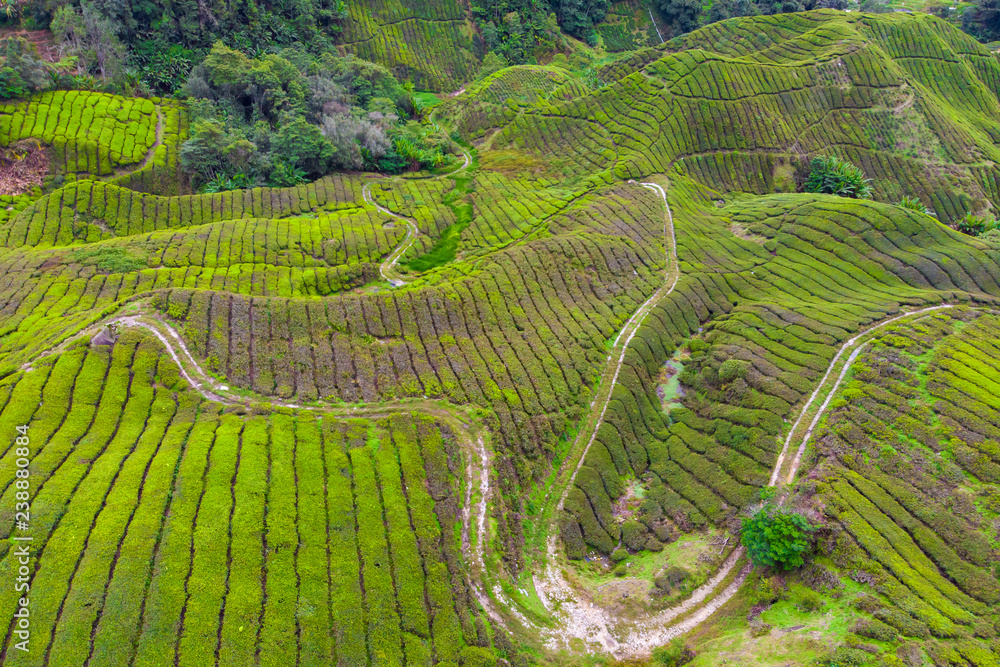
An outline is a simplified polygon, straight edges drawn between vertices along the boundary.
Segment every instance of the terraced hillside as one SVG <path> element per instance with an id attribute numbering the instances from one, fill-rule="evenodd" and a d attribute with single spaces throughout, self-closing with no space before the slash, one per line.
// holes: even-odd
<path id="1" fill-rule="evenodd" d="M 470 141 L 464 165 L 443 173 L 333 174 L 299 187 L 193 194 L 176 161 L 189 121 L 181 104 L 64 92 L 0 106 L 1 143 L 32 136 L 60 155 L 44 193 L 18 196 L 0 215 L 0 471 L 0 577 L 17 578 L 22 538 L 30 536 L 31 651 L 16 649 L 20 593 L 9 587 L 0 596 L 4 664 L 443 665 L 447 667 L 560 664 L 586 652 L 641 659 L 681 635 L 701 665 L 759 653 L 761 664 L 921 664 L 992 665 L 1000 647 L 1000 522 L 996 400 L 1000 256 L 995 247 L 947 227 L 946 220 L 993 204 L 992 177 L 997 100 L 994 57 L 934 19 L 818 12 L 724 22 L 658 48 L 631 52 L 592 78 L 557 66 L 502 69 L 436 110 L 432 121 Z M 819 525 L 807 568 L 785 576 L 751 568 L 738 538 L 739 519 L 772 493 Z M 833 152 L 855 161 L 873 180 L 877 202 L 793 192 L 809 156 Z M 431 15 L 442 29 L 461 30 L 446 5 L 355 16 L 377 40 Z M 918 194 L 939 218 L 892 204 L 901 193 Z M 71 120 L 74 108 L 93 109 L 94 121 L 74 128 Z M 806 642 L 770 628 L 809 627 Z M 434 56 L 418 55 L 420 67 L 447 68 Z"/>
<path id="2" fill-rule="evenodd" d="M 998 65 L 992 52 L 933 16 L 866 15 L 822 12 L 737 19 L 716 23 L 659 47 L 636 52 L 602 68 L 600 89 L 568 99 L 554 94 L 513 115 L 494 104 L 494 113 L 464 113 L 463 130 L 473 135 L 490 134 L 493 148 L 512 146 L 546 156 L 567 169 L 605 183 L 660 172 L 682 173 L 715 189 L 759 193 L 794 190 L 794 167 L 801 157 L 830 149 L 860 165 L 875 182 L 878 199 L 895 202 L 905 195 L 917 197 L 944 219 L 954 219 L 966 211 L 997 204 L 996 142 Z M 454 102 L 460 108 L 484 104 L 478 99 Z"/>
<path id="3" fill-rule="evenodd" d="M 344 23 L 344 33 L 337 39 L 341 50 L 386 66 L 401 80 L 409 80 L 420 90 L 452 92 L 474 77 L 483 54 L 482 39 L 475 30 L 465 5 L 457 0 L 423 0 L 405 3 L 398 0 L 366 0 L 362 2 L 347 3 L 348 18 Z"/>

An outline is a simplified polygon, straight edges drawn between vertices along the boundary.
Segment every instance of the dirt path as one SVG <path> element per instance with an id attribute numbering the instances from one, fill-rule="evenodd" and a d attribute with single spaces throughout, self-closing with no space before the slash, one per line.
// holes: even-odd
<path id="1" fill-rule="evenodd" d="M 482 584 L 486 567 L 483 557 L 486 546 L 488 502 L 491 494 L 490 457 L 482 426 L 476 423 L 475 417 L 465 409 L 439 400 L 423 399 L 400 400 L 384 405 L 303 406 L 271 397 L 256 398 L 237 394 L 207 373 L 194 357 L 180 335 L 169 323 L 153 315 L 141 314 L 113 316 L 86 328 L 36 357 L 34 361 L 64 351 L 70 343 L 81 338 L 91 338 L 107 326 L 120 330 L 130 328 L 143 329 L 151 333 L 164 347 L 186 382 L 206 400 L 228 406 L 264 403 L 292 409 L 310 410 L 341 418 L 380 418 L 402 413 L 419 412 L 432 415 L 449 424 L 456 433 L 466 465 L 466 488 L 462 513 L 462 536 L 463 551 L 469 559 L 468 581 L 479 603 L 496 622 L 503 623 L 503 619 L 494 608 L 494 603 Z M 27 363 L 22 369 L 29 372 L 33 369 Z M 478 498 L 473 501 L 473 490 Z M 503 599 L 495 594 L 494 598 Z"/>
<path id="2" fill-rule="evenodd" d="M 416 237 L 420 232 L 417 223 L 410 218 L 395 213 L 377 203 L 372 196 L 370 190 L 372 182 L 364 183 L 362 191 L 364 201 L 385 215 L 403 222 L 407 227 L 407 234 L 397 247 L 392 251 L 379 267 L 380 273 L 392 286 L 397 287 L 406 285 L 408 281 L 404 279 L 397 269 L 398 263 L 403 254 L 413 245 Z M 438 180 L 452 176 L 468 168 L 471 163 L 471 154 L 459 145 L 464 157 L 464 164 L 450 172 L 435 176 L 430 180 Z"/>
<path id="3" fill-rule="evenodd" d="M 548 518 L 545 569 L 533 577 L 534 587 L 546 609 L 558 620 L 556 628 L 542 630 L 543 640 L 549 649 L 569 649 L 575 639 L 615 655 L 623 654 L 623 646 L 615 635 L 619 619 L 578 594 L 564 576 L 559 549 L 557 522 L 569 492 L 603 421 L 630 342 L 648 313 L 675 288 L 680 276 L 676 248 L 676 238 L 672 214 L 663 188 L 656 183 L 642 183 L 638 184 L 657 193 L 664 204 L 664 237 L 667 264 L 664 283 L 629 319 L 616 338 L 607 359 L 604 373 L 590 411 L 577 436 L 549 494 L 555 489 L 561 489 L 554 509 L 545 513 Z"/>
<path id="4" fill-rule="evenodd" d="M 631 316 L 613 342 L 597 394 L 575 440 L 546 497 L 548 534 L 544 569 L 533 577 L 535 591 L 555 622 L 540 631 L 543 643 L 551 650 L 577 650 L 581 640 L 588 649 L 612 654 L 618 658 L 639 657 L 698 626 L 735 595 L 751 569 L 740 546 L 734 550 L 709 580 L 676 606 L 643 616 L 623 618 L 595 604 L 569 582 L 564 574 L 565 558 L 559 545 L 557 525 L 558 515 L 602 423 L 630 343 L 648 313 L 676 287 L 680 277 L 675 228 L 665 189 L 656 183 L 636 184 L 655 192 L 664 203 L 665 283 Z M 273 398 L 236 394 L 203 369 L 175 329 L 168 322 L 147 313 L 113 316 L 90 326 L 34 359 L 61 352 L 73 340 L 93 335 L 105 325 L 148 330 L 160 341 L 186 381 L 207 400 L 228 405 L 251 405 L 258 401 L 295 409 L 312 410 L 336 417 L 379 417 L 416 411 L 436 416 L 454 428 L 464 454 L 466 483 L 463 500 L 461 538 L 469 567 L 468 581 L 479 603 L 495 622 L 506 626 L 506 619 L 514 618 L 526 627 L 533 626 L 490 577 L 486 560 L 489 501 L 492 492 L 490 451 L 483 428 L 470 410 L 443 401 L 427 399 L 404 399 L 377 406 L 303 406 Z M 876 331 L 902 320 L 953 307 L 945 304 L 907 312 L 875 324 L 843 343 L 789 431 L 768 485 L 793 482 L 810 438 L 849 369 Z M 418 233 L 414 222 L 387 210 L 372 200 L 367 183 L 363 190 L 365 200 L 386 215 L 406 221 L 412 228 L 403 243 L 389 256 L 383 276 L 390 278 L 396 262 Z M 801 440 L 783 475 L 793 442 L 801 433 Z M 467 152 L 464 165 L 438 179 L 460 172 L 472 162 Z M 822 395 L 826 397 L 818 408 L 814 407 Z M 801 426 L 812 415 L 803 433 Z"/>
<path id="5" fill-rule="evenodd" d="M 604 651 L 619 659 L 648 656 L 652 650 L 695 628 L 735 595 L 752 568 L 745 559 L 743 546 L 734 550 L 711 579 L 693 592 L 691 596 L 677 606 L 643 617 L 621 617 L 592 603 L 583 593 L 574 589 L 564 577 L 562 559 L 554 527 L 550 527 L 546 568 L 542 577 L 535 579 L 535 585 L 544 605 L 559 620 L 556 629 L 544 633 L 545 645 L 552 650 L 570 649 L 575 640 L 581 640 L 591 648 Z M 769 485 L 776 485 L 793 439 L 800 433 L 800 425 L 811 413 L 813 417 L 788 468 L 784 483 L 791 484 L 797 475 L 809 439 L 851 366 L 875 333 L 886 326 L 954 306 L 945 304 L 904 313 L 869 327 L 844 343 L 831 362 L 821 381 L 800 412 L 785 441 L 783 449 L 776 462 Z M 828 382 L 845 354 L 849 354 L 832 384 Z M 812 412 L 814 404 L 822 394 L 826 397 L 818 409 Z M 732 577 L 738 565 L 740 570 Z M 718 590 L 728 580 L 728 585 Z"/>

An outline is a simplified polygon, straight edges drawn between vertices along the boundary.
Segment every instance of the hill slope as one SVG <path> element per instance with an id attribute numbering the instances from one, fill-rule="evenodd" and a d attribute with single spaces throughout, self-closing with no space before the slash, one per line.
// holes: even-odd
<path id="1" fill-rule="evenodd" d="M 947 25 L 929 18 L 815 12 L 723 22 L 661 47 L 631 53 L 590 79 L 558 67 L 523 66 L 499 71 L 441 107 L 432 119 L 476 141 L 463 166 L 450 173 L 332 174 L 304 186 L 188 195 L 175 158 L 188 126 L 184 110 L 172 103 L 56 93 L 0 107 L 0 142 L 34 136 L 62 154 L 48 192 L 18 197 L 0 219 L 0 422 L 13 442 L 0 453 L 0 574 L 16 577 L 15 537 L 31 535 L 32 650 L 25 664 L 173 664 L 447 665 L 551 664 L 557 651 L 639 657 L 691 628 L 702 665 L 733 658 L 718 642 L 754 643 L 746 616 L 780 624 L 794 606 L 815 636 L 788 660 L 893 660 L 911 641 L 936 662 L 988 666 L 997 648 L 998 485 L 995 314 L 1000 298 L 1000 260 L 994 247 L 950 229 L 941 220 L 995 203 L 996 60 Z M 814 563 L 788 578 L 748 573 L 734 530 L 770 483 L 782 499 L 822 525 Z M 806 158 L 832 151 L 854 160 L 873 178 L 878 202 L 790 192 Z M 406 32 L 428 16 L 457 36 L 464 29 L 449 7 L 384 5 L 375 16 L 356 14 L 358 45 L 378 42 L 380 24 Z M 30 458 L 31 520 L 19 525 L 16 468 Z M 0 617 L 12 639 L 20 595 L 9 587 L 0 596 Z M 441 83 L 462 78 L 449 60 L 412 60 Z M 919 194 L 941 219 L 892 205 L 901 193 Z M 79 102 L 107 132 L 75 128 L 69 111 Z M 144 134 L 121 132 L 119 116 L 134 105 Z M 769 643 L 795 642 L 791 632 L 770 635 Z"/>
<path id="2" fill-rule="evenodd" d="M 997 203 L 996 177 L 999 64 L 987 49 L 936 17 L 850 14 L 829 11 L 735 19 L 710 25 L 657 48 L 639 51 L 601 70 L 602 87 L 569 100 L 555 95 L 512 116 L 487 100 L 455 101 L 463 130 L 479 136 L 488 128 L 500 127 L 490 146 L 511 146 L 539 152 L 571 169 L 607 181 L 677 170 L 719 190 L 759 193 L 794 189 L 793 173 L 804 157 L 831 150 L 860 165 L 874 181 L 879 200 L 897 202 L 902 195 L 917 196 L 946 220 Z"/>

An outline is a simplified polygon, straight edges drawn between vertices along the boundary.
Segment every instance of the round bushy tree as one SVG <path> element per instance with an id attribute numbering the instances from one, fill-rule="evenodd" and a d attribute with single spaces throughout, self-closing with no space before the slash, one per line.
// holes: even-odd
<path id="1" fill-rule="evenodd" d="M 802 566 L 812 546 L 810 534 L 815 529 L 804 516 L 780 508 L 770 503 L 765 505 L 748 517 L 742 517 L 741 540 L 754 564 L 758 566 L 791 569 Z"/>

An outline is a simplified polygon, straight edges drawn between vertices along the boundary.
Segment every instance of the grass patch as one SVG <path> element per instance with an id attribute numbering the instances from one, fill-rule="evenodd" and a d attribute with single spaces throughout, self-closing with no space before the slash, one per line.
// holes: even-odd
<path id="1" fill-rule="evenodd" d="M 435 93 L 427 91 L 419 91 L 412 94 L 417 109 L 420 111 L 428 110 L 442 103 L 442 101 Z"/>
<path id="2" fill-rule="evenodd" d="M 96 266 L 98 271 L 109 274 L 122 273 L 127 273 L 140 270 L 147 267 L 146 258 L 138 257 L 123 248 L 108 248 L 90 248 L 73 251 L 73 261 Z"/>

